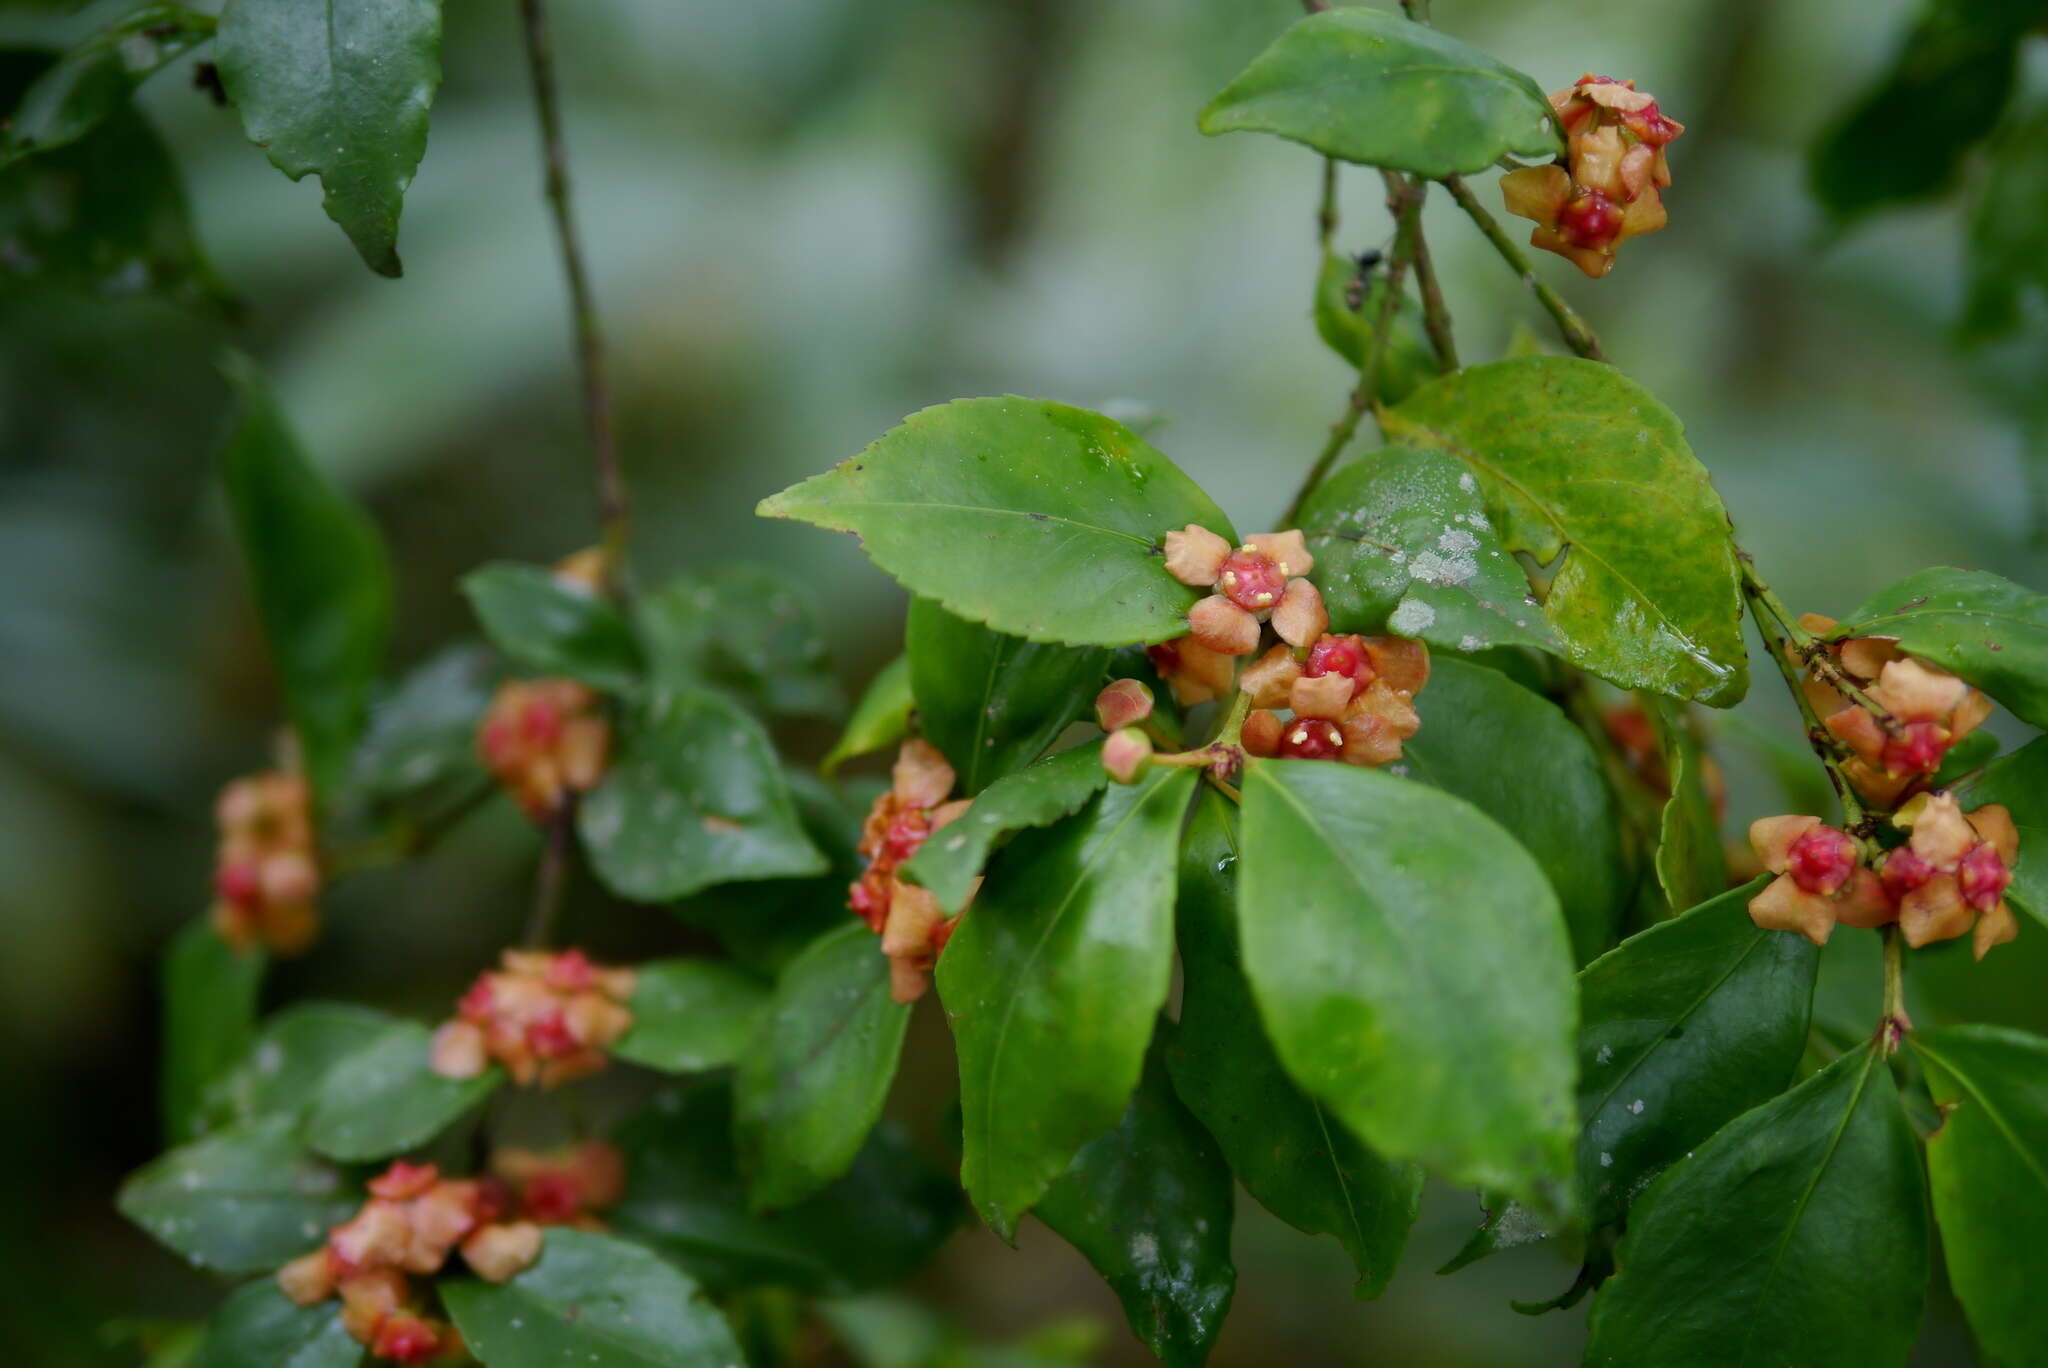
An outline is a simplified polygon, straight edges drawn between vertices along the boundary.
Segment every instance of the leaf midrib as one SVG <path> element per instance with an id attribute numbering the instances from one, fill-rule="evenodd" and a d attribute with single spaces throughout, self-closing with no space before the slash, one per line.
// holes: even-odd
<path id="1" fill-rule="evenodd" d="M 2022 1146 L 2015 1131 L 2002 1114 L 1963 1072 L 1937 1052 L 1928 1048 L 1922 1039 L 1915 1037 L 1911 1042 L 1915 1051 L 1926 1056 L 1952 1075 L 1980 1107 L 2038 1183 L 2048 1193 L 2048 1169 Z"/>
<path id="2" fill-rule="evenodd" d="M 977 505 L 964 505 L 934 501 L 864 499 L 844 504 L 834 501 L 810 505 L 819 512 L 846 507 L 856 511 L 877 510 L 906 510 L 950 512 L 1025 519 L 1038 524 L 1054 523 L 1088 532 L 1127 540 L 1150 549 L 1157 539 L 1143 537 L 1103 525 L 1090 523 L 1055 514 Z M 812 521 L 792 511 L 778 511 L 769 516 L 796 518 L 801 521 Z"/>

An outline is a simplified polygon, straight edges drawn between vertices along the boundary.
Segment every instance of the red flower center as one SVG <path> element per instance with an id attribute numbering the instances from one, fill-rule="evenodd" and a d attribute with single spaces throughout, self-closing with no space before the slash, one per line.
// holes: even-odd
<path id="1" fill-rule="evenodd" d="M 1568 201 L 1560 211 L 1557 232 L 1570 246 L 1583 249 L 1600 250 L 1609 247 L 1619 235 L 1623 221 L 1623 211 L 1610 197 L 1598 190 L 1588 190 Z"/>
<path id="2" fill-rule="evenodd" d="M 1369 660 L 1361 637 L 1354 635 L 1326 635 L 1314 641 L 1302 670 L 1303 676 L 1313 678 L 1336 674 L 1354 680 L 1361 689 L 1370 685 L 1376 673 Z"/>
<path id="3" fill-rule="evenodd" d="M 1996 849 L 1987 843 L 1980 843 L 1965 854 L 1958 867 L 1958 882 L 1965 901 L 1978 911 L 1988 911 L 1998 903 L 2011 880 L 2011 873 Z"/>
<path id="4" fill-rule="evenodd" d="M 1903 736 L 1886 739 L 1881 758 L 1886 772 L 1894 775 L 1930 773 L 1938 769 L 1950 745 L 1950 734 L 1947 729 L 1931 721 L 1906 722 Z"/>
<path id="5" fill-rule="evenodd" d="M 1344 745 L 1342 733 L 1335 723 L 1322 719 L 1298 719 L 1288 725 L 1281 738 L 1280 754 L 1291 758 L 1314 759 L 1328 759 L 1336 757 Z"/>
<path id="6" fill-rule="evenodd" d="M 1262 553 L 1246 548 L 1232 553 L 1223 563 L 1217 583 L 1219 590 L 1232 602 L 1248 611 L 1256 612 L 1272 608 L 1279 600 L 1286 587 L 1286 577 L 1277 563 Z"/>
<path id="7" fill-rule="evenodd" d="M 1922 886 L 1935 874 L 1935 868 L 1908 847 L 1901 847 L 1890 852 L 1885 858 L 1879 872 L 1885 887 L 1895 901 Z"/>
<path id="8" fill-rule="evenodd" d="M 1823 826 L 1809 829 L 1792 843 L 1787 853 L 1787 872 L 1803 891 L 1822 895 L 1832 895 L 1846 883 L 1857 866 L 1857 850 L 1849 837 L 1833 828 Z"/>

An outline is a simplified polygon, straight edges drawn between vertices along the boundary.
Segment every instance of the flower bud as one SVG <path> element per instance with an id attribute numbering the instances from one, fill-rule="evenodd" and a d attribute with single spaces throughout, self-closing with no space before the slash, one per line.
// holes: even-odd
<path id="1" fill-rule="evenodd" d="M 1150 764 L 1154 745 L 1145 733 L 1134 728 L 1126 728 L 1111 735 L 1105 740 L 1102 752 L 1102 762 L 1106 770 L 1119 784 L 1134 783 L 1140 772 Z"/>
<path id="2" fill-rule="evenodd" d="M 1140 680 L 1124 677 L 1115 681 L 1100 691 L 1095 702 L 1096 721 L 1104 732 L 1115 732 L 1150 718 L 1154 708 L 1154 698 L 1150 689 Z"/>

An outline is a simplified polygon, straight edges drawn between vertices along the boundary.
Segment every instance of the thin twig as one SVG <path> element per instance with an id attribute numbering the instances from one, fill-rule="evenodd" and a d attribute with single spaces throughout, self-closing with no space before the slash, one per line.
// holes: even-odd
<path id="1" fill-rule="evenodd" d="M 1440 374 L 1450 374 L 1460 367 L 1453 338 L 1451 317 L 1435 271 L 1427 239 L 1418 222 L 1415 238 L 1413 267 L 1423 307 L 1425 328 L 1437 356 Z M 1418 200 L 1426 191 L 1426 185 L 1418 177 L 1407 182 Z M 1391 196 L 1397 176 L 1393 172 L 1383 171 Z"/>
<path id="2" fill-rule="evenodd" d="M 545 0 L 521 0 L 525 42 L 545 156 L 545 194 L 550 206 L 571 301 L 573 328 L 581 378 L 584 418 L 596 471 L 598 512 L 608 574 L 623 575 L 623 558 L 629 518 L 627 496 L 612 429 L 611 394 L 606 374 L 605 347 L 596 304 L 590 288 L 572 208 L 565 145 Z"/>
<path id="3" fill-rule="evenodd" d="M 1884 994 L 1878 1033 L 1882 1053 L 1888 1057 L 1898 1050 L 1903 1034 L 1914 1029 L 1904 1003 L 1902 937 L 1898 924 L 1882 927 L 1883 948 Z"/>
<path id="4" fill-rule="evenodd" d="M 1523 281 L 1550 314 L 1568 346 L 1581 357 L 1604 362 L 1607 358 L 1595 333 L 1556 291 L 1539 278 L 1527 256 L 1479 201 L 1459 175 L 1444 177 L 1442 183 L 1481 230 L 1509 266 Z"/>
<path id="5" fill-rule="evenodd" d="M 1326 258 L 1331 251 L 1339 222 L 1338 195 L 1339 163 L 1336 158 L 1326 158 L 1324 162 L 1321 191 L 1317 220 L 1320 243 Z"/>
<path id="6" fill-rule="evenodd" d="M 574 822 L 574 802 L 566 799 L 549 823 L 541 859 L 536 871 L 533 903 L 523 941 L 528 948 L 545 948 L 552 941 L 562 904 L 571 833 Z"/>
<path id="7" fill-rule="evenodd" d="M 1877 702 L 1837 665 L 1824 643 L 1800 626 L 1797 618 L 1756 571 L 1752 557 L 1738 549 L 1738 562 L 1746 589 L 1782 624 L 1792 649 L 1817 677 L 1869 714 L 1886 733 L 1895 738 L 1904 738 L 1904 725 L 1885 707 Z"/>
<path id="8" fill-rule="evenodd" d="M 1823 765 L 1830 782 L 1843 806 L 1846 824 L 1854 828 L 1865 821 L 1865 811 L 1842 766 L 1839 743 L 1825 728 L 1807 697 L 1790 643 L 1783 626 L 1744 579 L 1750 610 L 1774 664 L 1778 669 L 1800 712 L 1809 744 Z"/>

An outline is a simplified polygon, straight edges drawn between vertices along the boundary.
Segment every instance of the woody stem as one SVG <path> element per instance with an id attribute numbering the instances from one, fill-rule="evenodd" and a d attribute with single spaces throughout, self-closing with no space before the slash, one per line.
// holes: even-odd
<path id="1" fill-rule="evenodd" d="M 574 812 L 573 800 L 565 800 L 548 825 L 541 859 L 536 871 L 533 903 L 522 944 L 531 949 L 546 948 L 552 940 L 561 909 Z"/>
<path id="2" fill-rule="evenodd" d="M 1762 595 L 1755 591 L 1753 575 L 1748 572 L 1746 553 L 1738 553 L 1738 559 L 1745 567 L 1743 586 L 1748 595 L 1748 606 L 1771 657 L 1800 712 L 1809 744 L 1822 763 L 1844 810 L 1846 824 L 1853 828 L 1864 823 L 1866 812 L 1842 768 L 1837 742 L 1823 725 L 1807 697 L 1787 631 L 1787 625 L 1772 612 Z"/>
<path id="3" fill-rule="evenodd" d="M 1903 988 L 1903 938 L 1897 924 L 1882 927 L 1884 966 L 1884 995 L 1879 1031 L 1882 1050 L 1888 1056 L 1896 1052 L 1903 1033 L 1913 1030 L 1913 1024 L 1905 1008 Z"/>
<path id="4" fill-rule="evenodd" d="M 1531 291 L 1552 317 L 1565 342 L 1578 356 L 1604 362 L 1608 360 L 1595 333 L 1556 290 L 1540 279 L 1527 256 L 1479 201 L 1459 175 L 1444 177 L 1441 182 L 1494 247 L 1496 251 Z"/>
<path id="5" fill-rule="evenodd" d="M 1838 667 L 1822 642 L 1799 625 L 1797 618 L 1757 573 L 1752 558 L 1738 547 L 1737 556 L 1746 592 L 1761 603 L 1782 625 L 1791 648 L 1814 674 L 1869 714 L 1889 736 L 1904 736 L 1904 727 L 1889 710 L 1875 701 L 1852 679 Z"/>

